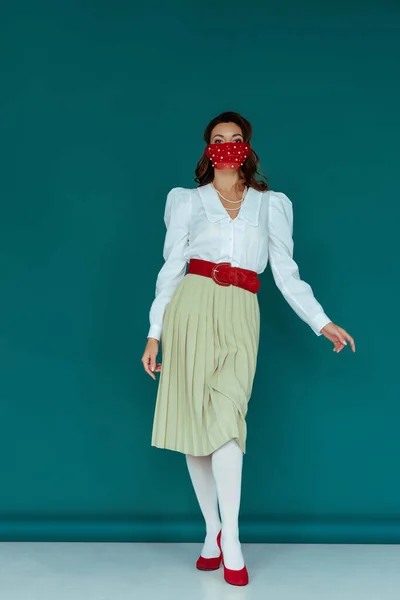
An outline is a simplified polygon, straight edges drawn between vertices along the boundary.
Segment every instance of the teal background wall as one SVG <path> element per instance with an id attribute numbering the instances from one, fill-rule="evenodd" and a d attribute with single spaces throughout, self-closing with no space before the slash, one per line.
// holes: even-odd
<path id="1" fill-rule="evenodd" d="M 398 183 L 400 10 L 394 3 L 307 1 L 228 3 L 153 2 L 147 6 L 120 0 L 17 1 L 1 7 L 0 30 L 1 93 L 0 98 L 1 155 L 0 282 L 0 537 L 4 540 L 202 540 L 203 526 L 182 455 L 149 446 L 157 383 L 144 374 L 141 363 L 157 272 L 161 266 L 164 234 L 163 213 L 167 191 L 173 186 L 194 186 L 194 167 L 203 149 L 202 132 L 208 121 L 222 110 L 239 110 L 254 124 L 253 144 L 272 188 L 286 193 L 293 200 L 295 255 L 303 279 L 309 282 L 328 315 L 355 338 L 357 350 L 333 354 L 331 342 L 315 335 L 294 313 L 275 286 L 269 267 L 263 275 L 259 298 L 262 316 L 259 361 L 248 417 L 248 449 L 244 463 L 241 521 L 241 541 L 400 542 L 399 327 L 398 223 L 400 216 Z"/>

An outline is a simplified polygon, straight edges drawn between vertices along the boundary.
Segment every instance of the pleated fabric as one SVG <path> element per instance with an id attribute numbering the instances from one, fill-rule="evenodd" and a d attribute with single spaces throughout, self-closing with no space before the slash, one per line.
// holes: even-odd
<path id="1" fill-rule="evenodd" d="M 257 294 L 235 286 L 220 286 L 210 278 L 187 273 L 176 289 L 165 310 L 162 329 L 162 362 L 155 407 L 151 445 L 197 456 L 204 456 L 210 454 L 231 439 L 235 439 L 244 454 L 246 450 L 246 416 L 256 368 L 260 327 L 260 314 Z"/>

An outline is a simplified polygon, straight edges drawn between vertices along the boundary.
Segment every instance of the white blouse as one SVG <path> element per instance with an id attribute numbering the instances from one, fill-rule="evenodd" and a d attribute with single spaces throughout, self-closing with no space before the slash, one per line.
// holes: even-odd
<path id="1" fill-rule="evenodd" d="M 293 214 L 292 203 L 284 193 L 269 190 L 262 192 L 249 188 L 237 216 L 232 220 L 211 183 L 194 189 L 178 187 L 172 189 L 167 196 L 164 219 L 167 230 L 163 251 L 164 263 L 157 276 L 155 296 L 150 309 L 150 328 L 147 336 L 160 340 L 164 311 L 175 290 L 185 275 L 187 264 L 192 257 L 215 262 L 228 262 L 236 266 L 262 273 L 265 269 L 269 260 L 275 283 L 288 303 L 301 319 L 307 323 L 317 335 L 321 335 L 320 331 L 330 320 L 314 295 L 311 286 L 300 278 L 298 265 L 293 258 Z"/>

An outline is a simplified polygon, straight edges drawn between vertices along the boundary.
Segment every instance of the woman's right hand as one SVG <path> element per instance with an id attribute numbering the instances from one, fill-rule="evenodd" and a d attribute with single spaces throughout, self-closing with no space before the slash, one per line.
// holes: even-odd
<path id="1" fill-rule="evenodd" d="M 156 363 L 156 358 L 158 353 L 159 345 L 159 340 L 150 337 L 147 342 L 144 353 L 142 358 L 142 362 L 145 370 L 153 379 L 156 379 L 154 372 L 160 372 L 162 367 L 161 363 Z"/>

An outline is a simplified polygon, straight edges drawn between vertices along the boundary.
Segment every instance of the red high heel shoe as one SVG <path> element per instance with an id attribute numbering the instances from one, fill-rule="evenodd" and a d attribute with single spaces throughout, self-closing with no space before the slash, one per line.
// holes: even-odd
<path id="1" fill-rule="evenodd" d="M 222 555 L 222 550 L 219 557 L 210 558 L 206 558 L 200 555 L 196 563 L 196 568 L 200 570 L 210 571 L 219 569 L 221 563 Z M 217 542 L 219 549 L 220 547 L 218 540 L 218 536 L 217 538 Z M 218 535 L 220 538 L 221 530 Z"/>
<path id="2" fill-rule="evenodd" d="M 224 568 L 224 578 L 229 584 L 239 586 L 243 586 L 248 584 L 249 580 L 248 572 L 246 566 L 239 570 L 232 570 L 225 567 L 221 545 L 221 531 L 220 531 L 217 538 L 217 543 L 220 549 L 221 553 L 221 558 Z"/>

